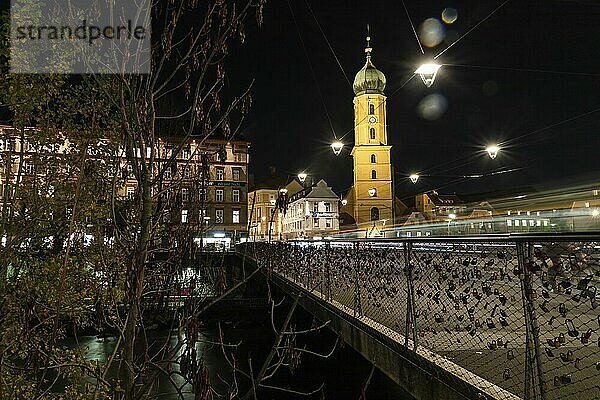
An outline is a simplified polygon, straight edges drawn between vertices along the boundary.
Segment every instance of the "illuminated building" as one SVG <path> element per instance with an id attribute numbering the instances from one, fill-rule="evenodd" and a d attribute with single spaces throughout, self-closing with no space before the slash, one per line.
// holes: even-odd
<path id="1" fill-rule="evenodd" d="M 246 235 L 247 228 L 248 142 L 244 140 L 206 139 L 201 143 L 191 138 L 184 143 L 178 137 L 163 137 L 157 140 L 154 148 L 136 149 L 134 157 L 147 159 L 153 156 L 153 177 L 158 177 L 158 172 L 164 168 L 162 176 L 153 186 L 153 201 L 162 201 L 161 212 L 161 222 L 168 224 L 193 224 L 199 233 L 203 231 L 204 244 L 218 241 L 217 245 L 228 244 Z M 35 167 L 35 155 L 42 154 L 47 157 L 68 158 L 73 144 L 66 139 L 57 138 L 53 144 L 46 144 L 35 148 L 28 139 L 30 129 L 24 131 L 22 141 L 20 132 L 10 126 L 0 126 L 0 153 L 4 162 L 0 171 L 1 197 L 2 203 L 9 207 L 12 196 L 7 195 L 16 182 L 24 177 L 33 177 L 46 180 L 45 171 Z M 115 150 L 113 154 L 98 155 L 97 148 L 90 148 L 88 152 L 90 159 L 102 157 L 106 160 L 115 160 L 106 179 L 111 179 L 116 173 L 118 185 L 115 191 L 117 201 L 126 201 L 138 195 L 138 184 L 123 149 Z M 107 145 L 108 140 L 100 140 L 97 146 Z"/>
<path id="2" fill-rule="evenodd" d="M 352 215 L 358 226 L 380 224 L 393 218 L 393 199 L 392 176 L 390 153 L 392 147 L 388 144 L 386 118 L 386 97 L 384 93 L 386 79 L 383 73 L 375 68 L 371 60 L 372 49 L 369 44 L 370 38 L 367 38 L 366 61 L 364 66 L 356 75 L 353 86 L 355 94 L 354 101 L 354 127 L 355 138 L 352 152 L 353 160 L 353 185 L 346 198 L 348 204 L 342 209 Z"/>

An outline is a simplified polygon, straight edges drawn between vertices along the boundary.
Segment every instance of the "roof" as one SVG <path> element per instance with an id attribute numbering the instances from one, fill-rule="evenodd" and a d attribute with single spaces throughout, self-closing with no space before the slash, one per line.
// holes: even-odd
<path id="1" fill-rule="evenodd" d="M 322 178 L 312 189 L 305 198 L 333 198 L 338 199 L 338 197 Z"/>
<path id="2" fill-rule="evenodd" d="M 451 206 L 464 205 L 464 203 L 456 194 L 450 195 L 441 195 L 434 191 L 434 192 L 427 193 L 427 195 L 431 201 L 435 206 Z"/>

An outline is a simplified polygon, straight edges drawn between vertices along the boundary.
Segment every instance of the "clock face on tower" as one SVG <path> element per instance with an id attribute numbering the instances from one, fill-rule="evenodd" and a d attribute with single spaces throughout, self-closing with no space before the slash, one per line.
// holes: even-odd
<path id="1" fill-rule="evenodd" d="M 371 124 L 376 124 L 377 122 L 377 117 L 373 115 L 371 115 L 370 117 L 369 115 L 368 122 Z"/>

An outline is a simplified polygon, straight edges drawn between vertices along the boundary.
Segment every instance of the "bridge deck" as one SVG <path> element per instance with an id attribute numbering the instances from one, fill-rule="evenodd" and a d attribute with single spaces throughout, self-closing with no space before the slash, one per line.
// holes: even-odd
<path id="1" fill-rule="evenodd" d="M 454 243 L 440 247 L 439 243 L 412 243 L 408 254 L 405 244 L 360 243 L 313 246 L 297 245 L 278 245 L 259 249 L 257 257 L 264 267 L 272 269 L 288 282 L 319 300 L 335 307 L 336 311 L 353 318 L 413 352 L 418 362 L 429 362 L 454 375 L 491 398 L 600 399 L 599 376 L 600 354 L 598 336 L 600 319 L 594 286 L 598 278 L 598 250 L 595 242 L 569 243 L 543 242 L 530 244 L 527 259 L 519 256 L 516 242 L 500 242 Z M 562 265 L 558 273 L 546 265 Z M 574 248 L 575 260 L 569 262 Z M 523 266 L 530 264 L 529 273 Z"/>

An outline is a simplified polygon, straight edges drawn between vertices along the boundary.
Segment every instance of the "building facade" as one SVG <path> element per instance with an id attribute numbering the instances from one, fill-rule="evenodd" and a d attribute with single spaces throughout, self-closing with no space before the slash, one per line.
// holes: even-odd
<path id="1" fill-rule="evenodd" d="M 199 227 L 198 238 L 202 237 L 204 243 L 230 244 L 246 236 L 247 228 L 248 154 L 249 142 L 242 140 L 205 139 L 201 142 L 191 139 L 184 142 L 175 137 L 159 138 L 155 145 L 144 149 L 133 149 L 135 159 L 152 160 L 152 176 L 158 180 L 152 187 L 152 197 L 154 201 L 163 201 L 164 205 L 161 209 L 162 223 L 179 224 L 194 224 Z M 23 175 L 34 175 L 44 173 L 40 169 L 36 169 L 34 163 L 35 155 L 40 152 L 58 157 L 68 156 L 71 146 L 67 139 L 54 140 L 54 144 L 34 148 L 28 140 L 28 130 L 22 133 L 9 126 L 0 126 L 0 150 L 5 164 L 0 171 L 0 182 L 2 189 L 2 199 L 5 205 L 6 190 Z M 105 179 L 111 179 L 117 173 L 119 185 L 114 193 L 118 201 L 125 201 L 138 195 L 139 187 L 123 147 L 110 154 L 105 152 L 101 155 L 90 148 L 90 158 L 104 157 L 115 166 Z M 101 140 L 99 146 L 108 142 Z"/>
<path id="2" fill-rule="evenodd" d="M 457 216 L 465 213 L 467 209 L 466 204 L 456 195 L 442 195 L 435 191 L 419 194 L 415 196 L 415 205 L 418 211 L 423 213 L 430 214 L 434 217 L 446 217 L 451 214 Z"/>
<path id="3" fill-rule="evenodd" d="M 295 239 L 309 239 L 326 237 L 339 230 L 339 198 L 327 184 L 324 180 L 320 180 L 315 186 L 304 188 L 295 180 L 286 187 L 289 193 L 289 201 L 284 213 L 280 213 L 282 238 L 286 240 Z"/>
<path id="4" fill-rule="evenodd" d="M 346 198 L 348 203 L 343 210 L 352 215 L 358 226 L 382 224 L 393 219 L 393 183 L 390 152 L 392 147 L 388 143 L 386 117 L 387 109 L 385 91 L 386 79 L 383 73 L 375 68 L 371 60 L 370 38 L 367 38 L 366 57 L 366 62 L 363 68 L 356 74 L 353 86 L 355 95 L 354 100 L 354 146 L 352 151 L 353 161 L 353 186 Z"/>
<path id="5" fill-rule="evenodd" d="M 248 214 L 251 218 L 251 222 L 249 228 L 249 240 L 256 241 L 264 241 L 269 239 L 269 231 L 272 238 L 278 238 L 280 234 L 280 222 L 279 213 L 275 211 L 276 200 L 278 195 L 278 189 L 260 188 L 250 192 L 248 196 Z"/>

